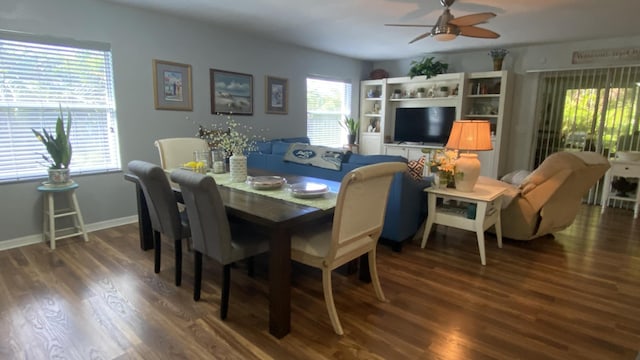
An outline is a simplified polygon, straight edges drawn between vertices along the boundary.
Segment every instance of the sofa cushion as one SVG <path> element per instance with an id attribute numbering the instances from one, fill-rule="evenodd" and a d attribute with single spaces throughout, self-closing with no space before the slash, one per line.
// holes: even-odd
<path id="1" fill-rule="evenodd" d="M 412 160 L 408 162 L 408 167 L 409 173 L 413 178 L 417 180 L 421 180 L 423 176 L 424 167 L 425 161 L 425 157 L 423 156 L 419 158 L 421 159 L 416 160 Z"/>
<path id="2" fill-rule="evenodd" d="M 256 151 L 263 154 L 271 154 L 272 152 L 272 145 L 273 147 L 272 141 L 259 141 L 257 142 L 256 143 Z"/>
<path id="3" fill-rule="evenodd" d="M 282 141 L 273 141 L 272 144 L 272 151 L 271 153 L 275 155 L 280 155 L 284 156 L 288 150 L 291 143 L 289 143 Z"/>
<path id="4" fill-rule="evenodd" d="M 317 167 L 340 171 L 344 152 L 340 149 L 333 148 L 322 146 L 317 146 L 299 143 L 292 143 L 284 156 L 284 160 L 300 164 L 306 164 Z"/>
<path id="5" fill-rule="evenodd" d="M 307 136 L 303 137 L 298 137 L 286 138 L 282 138 L 281 141 L 287 143 L 299 143 L 310 144 L 310 140 L 309 137 L 305 137 Z"/>
<path id="6" fill-rule="evenodd" d="M 382 162 L 402 162 L 407 163 L 407 159 L 401 156 L 389 155 L 370 155 L 350 154 L 348 162 L 354 164 L 367 165 L 374 164 Z"/>

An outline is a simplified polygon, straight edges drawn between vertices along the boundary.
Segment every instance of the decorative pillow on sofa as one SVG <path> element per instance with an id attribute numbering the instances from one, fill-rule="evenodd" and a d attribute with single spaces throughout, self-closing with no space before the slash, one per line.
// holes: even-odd
<path id="1" fill-rule="evenodd" d="M 416 160 L 412 160 L 408 162 L 408 170 L 410 175 L 417 180 L 421 180 L 423 176 L 424 167 L 425 161 L 425 156 L 423 156 L 419 158 L 421 159 Z"/>
<path id="2" fill-rule="evenodd" d="M 339 149 L 322 146 L 317 146 L 300 143 L 291 143 L 288 149 L 284 156 L 284 161 L 302 164 L 307 164 L 312 166 L 334 170 L 340 170 L 344 153 L 342 149 Z"/>

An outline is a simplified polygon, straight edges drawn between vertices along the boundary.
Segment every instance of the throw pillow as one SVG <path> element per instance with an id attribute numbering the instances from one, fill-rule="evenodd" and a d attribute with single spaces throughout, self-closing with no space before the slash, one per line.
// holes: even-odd
<path id="1" fill-rule="evenodd" d="M 283 161 L 309 165 L 317 167 L 340 171 L 344 154 L 343 149 L 336 149 L 323 146 L 317 146 L 299 143 L 292 143 L 284 156 Z"/>
<path id="2" fill-rule="evenodd" d="M 412 160 L 408 162 L 408 166 L 409 174 L 414 178 L 417 180 L 421 180 L 423 176 L 424 167 L 425 161 L 425 157 L 423 156 L 418 160 Z"/>

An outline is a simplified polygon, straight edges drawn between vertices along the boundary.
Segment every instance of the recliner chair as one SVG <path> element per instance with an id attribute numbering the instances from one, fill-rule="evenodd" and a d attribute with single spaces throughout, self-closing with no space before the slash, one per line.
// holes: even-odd
<path id="1" fill-rule="evenodd" d="M 580 208 L 583 196 L 594 186 L 610 167 L 608 160 L 597 152 L 558 152 L 550 155 L 527 177 L 519 187 L 512 192 L 513 197 L 508 206 L 502 210 L 502 233 L 503 237 L 519 240 L 529 240 L 565 229 L 572 224 Z"/>

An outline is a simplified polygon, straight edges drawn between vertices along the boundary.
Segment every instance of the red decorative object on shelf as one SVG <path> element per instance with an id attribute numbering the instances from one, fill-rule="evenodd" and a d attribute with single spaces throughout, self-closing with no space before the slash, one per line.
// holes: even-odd
<path id="1" fill-rule="evenodd" d="M 386 71 L 382 69 L 376 69 L 370 72 L 370 79 L 375 80 L 379 79 L 388 78 L 389 77 L 389 73 Z"/>

